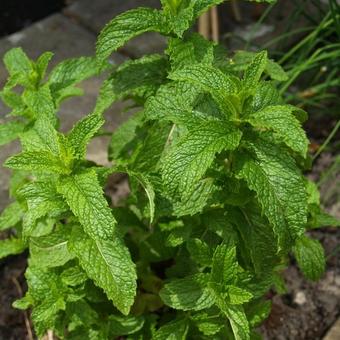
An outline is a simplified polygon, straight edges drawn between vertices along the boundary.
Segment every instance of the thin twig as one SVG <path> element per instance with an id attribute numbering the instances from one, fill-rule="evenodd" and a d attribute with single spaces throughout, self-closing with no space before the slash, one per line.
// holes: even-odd
<path id="1" fill-rule="evenodd" d="M 324 142 L 320 147 L 313 157 L 312 160 L 315 161 L 315 160 L 323 151 L 329 143 L 336 133 L 340 127 L 340 120 L 339 120 L 333 129 Z"/>
<path id="2" fill-rule="evenodd" d="M 239 22 L 243 21 L 242 20 L 241 12 L 240 11 L 239 6 L 236 0 L 231 0 L 231 5 L 232 11 L 236 21 Z"/>
<path id="3" fill-rule="evenodd" d="M 27 331 L 27 335 L 29 340 L 34 340 L 32 331 L 30 322 L 26 311 L 21 311 L 23 312 L 25 325 Z M 20 285 L 18 281 L 15 277 L 11 277 L 12 281 L 16 287 L 19 297 L 22 298 L 23 296 L 23 292 Z"/>
<path id="4" fill-rule="evenodd" d="M 219 23 L 217 7 L 216 6 L 212 8 L 210 12 L 211 22 L 211 27 L 212 37 L 213 41 L 218 42 L 219 40 Z"/>

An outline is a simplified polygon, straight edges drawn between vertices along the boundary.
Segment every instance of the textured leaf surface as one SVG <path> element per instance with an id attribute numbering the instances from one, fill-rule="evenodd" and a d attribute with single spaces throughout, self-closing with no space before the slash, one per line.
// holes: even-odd
<path id="1" fill-rule="evenodd" d="M 11 76 L 17 73 L 28 73 L 32 71 L 32 64 L 28 57 L 27 56 L 21 48 L 13 48 L 6 53 L 4 57 L 4 62 L 7 69 Z"/>
<path id="2" fill-rule="evenodd" d="M 0 216 L 0 231 L 13 227 L 21 220 L 23 213 L 22 209 L 20 205 L 17 201 L 15 201 L 7 206 L 2 212 Z"/>
<path id="3" fill-rule="evenodd" d="M 68 59 L 60 63 L 51 71 L 48 82 L 53 96 L 57 101 L 61 100 L 61 96 L 65 95 L 64 90 L 68 88 L 73 88 L 73 84 L 74 85 L 80 82 L 97 74 L 101 72 L 101 68 L 94 57 L 82 57 L 76 58 Z"/>
<path id="4" fill-rule="evenodd" d="M 225 244 L 220 244 L 222 245 L 217 246 L 213 255 L 212 265 L 211 278 L 212 282 L 222 285 L 228 284 L 232 283 L 236 276 L 237 275 L 238 265 L 236 258 L 236 247 Z"/>
<path id="5" fill-rule="evenodd" d="M 55 108 L 53 100 L 50 89 L 46 84 L 37 90 L 33 90 L 27 89 L 23 94 L 22 98 L 24 102 L 35 118 L 42 117 L 43 119 L 47 119 L 53 123 L 55 122 Z"/>
<path id="6" fill-rule="evenodd" d="M 30 247 L 31 261 L 41 268 L 46 267 L 55 267 L 63 265 L 75 256 L 70 254 L 67 247 L 68 239 L 67 230 L 62 228 L 49 235 L 38 237 L 34 237 L 30 238 Z"/>
<path id="7" fill-rule="evenodd" d="M 0 124 L 0 146 L 8 143 L 16 139 L 23 130 L 25 126 L 26 125 L 21 122 L 17 121 L 13 121 L 2 124 Z"/>
<path id="8" fill-rule="evenodd" d="M 133 303 L 136 292 L 136 275 L 135 266 L 132 261 L 128 250 L 119 238 L 113 238 L 110 240 L 95 240 L 86 236 L 80 228 L 76 228 L 70 239 L 68 247 L 71 253 L 75 254 L 78 258 L 81 266 L 95 283 L 104 290 L 107 296 L 119 310 L 123 314 L 127 315 Z"/>
<path id="9" fill-rule="evenodd" d="M 229 302 L 233 305 L 238 305 L 243 304 L 251 300 L 253 296 L 251 293 L 246 290 L 239 287 L 233 285 L 229 285 L 228 288 L 228 292 Z"/>
<path id="10" fill-rule="evenodd" d="M 183 197 L 192 191 L 192 189 L 205 173 L 212 163 L 215 157 L 215 154 L 224 150 L 232 150 L 236 149 L 241 138 L 241 132 L 232 126 L 228 126 L 225 122 L 211 121 L 204 124 L 200 125 L 193 129 L 171 148 L 164 161 L 162 167 L 162 174 L 165 185 L 167 189 L 170 193 L 174 193 L 178 191 Z"/>
<path id="11" fill-rule="evenodd" d="M 224 310 L 222 311 L 225 313 L 229 320 L 236 340 L 249 340 L 250 338 L 250 334 L 248 321 L 242 306 L 228 305 L 228 307 Z"/>
<path id="12" fill-rule="evenodd" d="M 314 240 L 308 237 L 304 236 L 297 240 L 295 245 L 293 248 L 293 252 L 298 263 L 299 267 L 303 273 L 308 279 L 313 280 L 317 280 L 321 277 L 325 270 L 326 261 L 323 247 L 318 240 Z"/>
<path id="13" fill-rule="evenodd" d="M 1 259 L 10 255 L 14 255 L 22 253 L 27 247 L 27 245 L 20 239 L 16 238 L 12 238 L 3 240 L 0 240 L 0 259 Z"/>
<path id="14" fill-rule="evenodd" d="M 300 154 L 302 157 L 306 157 L 308 149 L 309 142 L 304 131 L 301 126 L 300 122 L 295 117 L 292 113 L 294 109 L 294 107 L 286 105 L 278 105 L 276 106 L 269 106 L 250 115 L 246 120 L 252 125 L 259 128 L 264 128 L 273 130 L 278 137 L 282 138 L 287 145 L 293 150 Z"/>
<path id="15" fill-rule="evenodd" d="M 79 158 L 83 158 L 85 156 L 86 148 L 87 144 L 104 123 L 104 119 L 100 115 L 96 114 L 90 114 L 78 122 L 72 129 L 67 138 L 74 150 L 74 155 Z"/>
<path id="16" fill-rule="evenodd" d="M 303 234 L 307 218 L 307 200 L 305 188 L 302 176 L 291 156 L 268 141 L 262 141 L 259 139 L 255 142 L 248 143 L 248 147 L 252 152 L 254 157 L 245 156 L 238 174 L 239 177 L 245 179 L 248 184 L 249 188 L 256 192 L 258 200 L 262 206 L 264 214 L 266 215 L 273 227 L 281 249 L 286 249 L 292 241 Z"/>
<path id="17" fill-rule="evenodd" d="M 31 152 L 27 151 L 28 152 L 23 152 L 7 159 L 4 165 L 9 168 L 13 169 L 22 170 L 39 171 L 49 173 L 68 174 L 70 171 L 63 163 L 60 159 L 53 154 L 49 152 L 45 151 L 38 152 L 38 151 Z"/>
<path id="18" fill-rule="evenodd" d="M 108 320 L 109 324 L 109 330 L 110 334 L 117 336 L 132 334 L 138 331 L 143 327 L 144 323 L 144 318 L 142 317 L 129 316 L 125 317 L 118 316 L 114 315 L 110 315 Z"/>
<path id="19" fill-rule="evenodd" d="M 175 216 L 194 215 L 202 211 L 207 204 L 215 189 L 213 184 L 214 180 L 213 178 L 206 178 L 196 183 L 187 195 L 179 201 L 175 201 L 173 204 L 173 212 Z"/>
<path id="20" fill-rule="evenodd" d="M 157 330 L 152 339 L 155 340 L 185 340 L 188 332 L 188 321 L 184 319 L 185 320 L 177 320 L 166 324 L 159 329 Z"/>
<path id="21" fill-rule="evenodd" d="M 193 66 L 177 70 L 169 75 L 170 80 L 185 81 L 201 87 L 203 91 L 210 93 L 219 105 L 222 111 L 227 115 L 235 113 L 235 107 L 234 103 L 235 99 L 232 95 L 235 95 L 239 89 L 239 85 L 237 80 L 225 74 L 220 70 L 214 67 L 207 65 L 193 65 Z"/>
<path id="22" fill-rule="evenodd" d="M 211 307 L 214 303 L 214 298 L 208 286 L 209 278 L 209 274 L 197 274 L 188 278 L 178 279 L 173 280 L 166 284 L 160 292 L 160 295 L 165 304 L 173 308 L 181 310 L 200 310 Z"/>
<path id="23" fill-rule="evenodd" d="M 249 90 L 252 89 L 256 88 L 261 76 L 265 69 L 267 64 L 267 54 L 266 50 L 256 54 L 253 59 L 250 65 L 246 69 L 244 74 L 243 81 L 245 88 Z"/>
<path id="24" fill-rule="evenodd" d="M 156 55 L 148 55 L 136 60 L 129 60 L 119 66 L 103 84 L 96 105 L 95 112 L 101 113 L 109 107 L 113 103 L 126 97 L 134 97 L 143 101 L 155 93 L 161 83 L 165 81 L 166 77 L 166 73 L 167 61 L 163 56 L 154 54 Z"/>
<path id="25" fill-rule="evenodd" d="M 172 82 L 160 87 L 155 96 L 149 98 L 145 105 L 145 115 L 147 119 L 156 120 L 162 120 L 171 121 L 177 124 L 179 124 L 187 121 L 188 117 L 191 113 L 194 101 L 199 93 L 200 92 L 198 87 L 184 82 Z"/>
<path id="26" fill-rule="evenodd" d="M 128 143 L 131 142 L 136 135 L 136 131 L 137 127 L 141 125 L 143 116 L 141 112 L 137 112 L 134 116 L 129 118 L 126 122 L 122 123 L 112 134 L 109 148 L 109 160 L 113 160 L 117 159 L 125 148 Z"/>
<path id="27" fill-rule="evenodd" d="M 38 182 L 29 183 L 20 188 L 19 193 L 26 201 L 28 209 L 24 217 L 23 230 L 23 236 L 30 236 L 36 223 L 38 219 L 47 215 L 53 216 L 57 216 L 63 212 L 67 211 L 68 208 L 61 195 L 57 193 L 55 183 L 46 181 L 36 181 Z"/>
<path id="28" fill-rule="evenodd" d="M 98 38 L 96 49 L 97 58 L 102 61 L 109 57 L 111 53 L 115 51 L 129 40 L 136 36 L 149 31 L 163 31 L 164 19 L 160 11 L 149 8 L 138 8 L 123 13 L 114 18 L 111 22 L 107 24 L 101 32 Z"/>
<path id="29" fill-rule="evenodd" d="M 214 48 L 215 44 L 205 39 L 200 35 L 195 33 L 184 39 L 173 38 L 169 39 L 169 45 L 166 52 L 169 56 L 172 70 L 173 70 L 200 63 L 205 64 L 212 64 L 214 57 Z"/>
<path id="30" fill-rule="evenodd" d="M 57 189 L 65 198 L 72 211 L 84 228 L 87 234 L 96 240 L 107 239 L 112 239 L 114 233 L 116 222 L 106 201 L 103 195 L 103 191 L 98 181 L 97 176 L 93 170 L 91 170 L 84 173 L 78 174 L 61 179 Z"/>
<path id="31" fill-rule="evenodd" d="M 208 245 L 203 241 L 197 238 L 194 238 L 187 241 L 187 248 L 194 261 L 203 266 L 210 266 L 212 261 L 212 251 Z"/>

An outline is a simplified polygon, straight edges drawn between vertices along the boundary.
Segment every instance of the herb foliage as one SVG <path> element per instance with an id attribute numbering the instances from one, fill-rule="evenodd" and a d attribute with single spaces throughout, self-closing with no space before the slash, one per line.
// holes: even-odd
<path id="1" fill-rule="evenodd" d="M 0 145 L 19 138 L 23 151 L 7 159 L 5 166 L 12 170 L 10 194 L 13 202 L 0 214 L 0 230 L 12 229 L 11 237 L 0 242 L 0 258 L 29 249 L 29 263 L 26 273 L 28 292 L 13 305 L 20 309 L 32 308 L 32 318 L 37 335 L 41 337 L 51 328 L 60 339 L 110 339 L 123 335 L 130 339 L 254 339 L 259 336 L 254 329 L 270 314 L 270 303 L 265 297 L 267 290 L 280 286 L 280 273 L 287 264 L 289 254 L 293 254 L 306 277 L 315 280 L 323 274 L 325 262 L 322 246 L 306 234 L 307 229 L 322 226 L 322 221 L 337 223 L 320 210 L 317 187 L 303 176 L 302 171 L 309 165 L 308 140 L 302 126 L 307 114 L 302 109 L 284 103 L 277 89 L 278 82 L 287 79 L 285 71 L 262 51 L 258 53 L 238 52 L 230 60 L 223 48 L 189 30 L 199 15 L 223 0 L 162 0 L 163 9 L 136 8 L 117 16 L 102 30 L 97 42 L 96 56 L 65 60 L 47 75 L 46 70 L 52 54 L 47 52 L 36 61 L 31 61 L 19 47 L 11 50 L 3 57 L 10 77 L 0 94 L 3 101 L 11 110 L 10 121 L 0 126 Z M 86 145 L 98 135 L 104 123 L 103 113 L 115 100 L 134 100 L 139 110 L 113 133 L 109 151 L 113 167 L 104 167 L 86 160 Z M 102 86 L 95 108 L 66 134 L 59 132 L 58 110 L 63 101 L 80 94 L 78 82 L 107 70 L 110 74 Z M 168 47 L 163 55 L 148 55 L 113 68 L 107 61 L 110 55 L 132 38 L 147 31 L 156 31 L 168 37 Z M 126 173 L 129 178 L 131 193 L 119 207 L 113 207 L 103 190 L 109 175 L 116 172 Z"/>

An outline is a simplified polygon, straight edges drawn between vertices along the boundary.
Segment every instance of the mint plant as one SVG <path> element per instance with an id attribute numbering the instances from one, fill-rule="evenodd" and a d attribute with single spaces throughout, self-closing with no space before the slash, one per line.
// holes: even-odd
<path id="1" fill-rule="evenodd" d="M 38 338 L 51 329 L 61 339 L 110 339 L 123 336 L 129 339 L 255 339 L 260 337 L 255 328 L 269 315 L 271 305 L 265 294 L 271 289 L 281 292 L 284 286 L 281 275 L 292 253 L 307 278 L 317 280 L 324 271 L 325 261 L 322 246 L 305 233 L 310 229 L 337 222 L 321 210 L 317 187 L 303 176 L 302 171 L 309 167 L 308 140 L 301 125 L 308 116 L 303 110 L 285 103 L 276 88 L 278 82 L 287 79 L 285 71 L 262 51 L 258 53 L 239 51 L 230 58 L 224 48 L 192 32 L 190 28 L 199 15 L 223 0 L 162 0 L 162 10 L 139 8 L 120 14 L 106 26 L 98 37 L 96 56 L 66 60 L 45 74 L 52 53 L 45 53 L 36 61 L 30 60 L 20 48 L 11 49 L 3 58 L 10 76 L 1 94 L 2 101 L 12 109 L 9 121 L 0 127 L 0 143 L 5 144 L 19 137 L 23 151 L 4 162 L 12 171 L 10 189 L 11 203 L 0 216 L 0 230 L 7 230 L 8 239 L 0 241 L 0 258 L 29 249 L 28 267 L 25 274 L 28 290 L 23 298 L 13 303 L 15 308 L 32 310 L 31 318 Z M 139 110 L 113 133 L 108 153 L 113 166 L 105 167 L 86 160 L 86 148 L 91 139 L 99 136 L 104 123 L 103 112 L 117 100 L 131 100 Z M 111 73 L 103 84 L 95 107 L 66 134 L 59 132 L 58 110 L 62 101 L 82 93 L 76 83 L 102 72 Z M 168 46 L 163 55 L 153 54 L 112 67 L 108 60 L 111 54 L 132 38 L 147 31 L 155 31 L 167 36 Z M 108 178 L 114 172 L 124 173 L 129 177 L 130 195 L 116 207 L 103 192 Z"/>

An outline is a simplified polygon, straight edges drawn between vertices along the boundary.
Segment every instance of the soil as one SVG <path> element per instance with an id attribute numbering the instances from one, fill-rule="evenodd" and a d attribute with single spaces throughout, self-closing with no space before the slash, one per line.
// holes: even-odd
<path id="1" fill-rule="evenodd" d="M 11 307 L 12 303 L 22 296 L 22 291 L 26 291 L 26 286 L 24 278 L 24 274 L 27 262 L 27 254 L 23 254 L 18 256 L 14 256 L 0 262 L 0 283 L 1 281 L 0 290 L 0 340 L 24 340 L 28 339 L 25 325 L 24 312 L 18 310 Z"/>
<path id="2" fill-rule="evenodd" d="M 271 298 L 272 302 L 272 310 L 268 319 L 261 328 L 261 332 L 266 340 L 321 340 L 339 316 L 340 312 L 340 279 L 339 256 L 340 233 L 340 229 L 328 228 L 321 231 L 312 231 L 311 236 L 320 240 L 325 249 L 327 257 L 327 269 L 322 279 L 316 283 L 307 281 L 301 274 L 294 263 L 285 271 L 284 276 L 288 290 L 287 294 L 281 296 L 276 295 Z"/>

